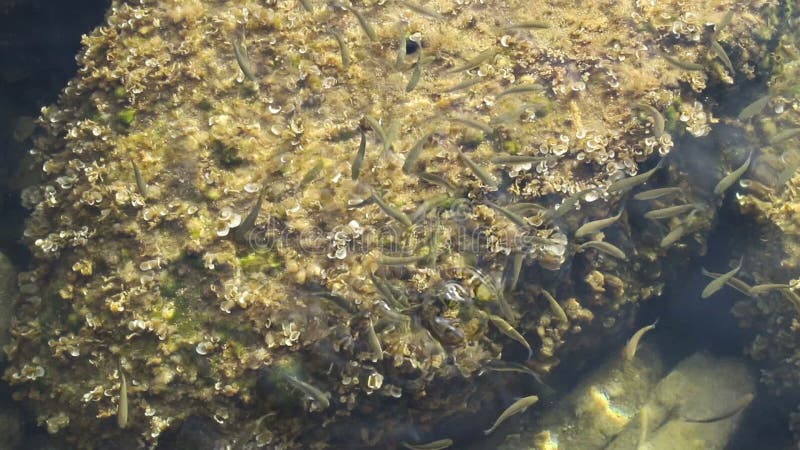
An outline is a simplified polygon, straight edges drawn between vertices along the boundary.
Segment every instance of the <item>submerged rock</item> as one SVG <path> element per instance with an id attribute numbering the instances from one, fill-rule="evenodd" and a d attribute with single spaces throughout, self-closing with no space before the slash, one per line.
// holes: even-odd
<path id="1" fill-rule="evenodd" d="M 735 4 L 737 15 L 714 35 L 747 80 L 763 65 L 771 23 L 782 11 L 764 2 L 585 3 L 581 8 L 525 2 L 426 1 L 435 14 L 403 2 L 361 1 L 351 5 L 243 0 L 234 2 L 145 0 L 137 3 L 115 1 L 104 25 L 85 37 L 78 75 L 67 86 L 58 104 L 43 110 L 33 152 L 44 173 L 41 185 L 22 192 L 23 204 L 33 209 L 24 237 L 36 257 L 32 270 L 19 275 L 26 299 L 16 313 L 6 378 L 46 429 L 84 447 L 122 433 L 134 433 L 150 445 L 194 414 L 215 420 L 229 441 L 292 448 L 375 446 L 440 439 L 438 425 L 459 421 L 498 396 L 492 376 L 477 377 L 491 360 L 516 360 L 544 376 L 564 358 L 583 358 L 611 345 L 626 329 L 641 302 L 659 294 L 675 263 L 704 251 L 706 233 L 716 215 L 710 189 L 671 156 L 676 138 L 706 136 L 716 121 L 704 87 L 733 82 L 724 60 L 710 52 L 709 24 L 722 24 Z M 628 191 L 667 185 L 685 186 L 680 198 L 633 204 Z M 665 225 L 646 219 L 645 209 L 665 209 L 675 201 L 696 205 L 689 214 L 661 217 Z M 611 243 L 579 247 L 585 239 Z M 656 167 L 648 176 L 619 181 Z"/>

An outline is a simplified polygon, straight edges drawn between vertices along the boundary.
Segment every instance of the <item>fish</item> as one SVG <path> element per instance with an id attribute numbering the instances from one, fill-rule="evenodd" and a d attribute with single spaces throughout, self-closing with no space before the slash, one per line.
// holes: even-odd
<path id="1" fill-rule="evenodd" d="M 416 223 L 423 219 L 432 210 L 450 202 L 452 198 L 447 194 L 439 194 L 431 197 L 422 202 L 418 208 L 414 212 L 411 216 L 412 223 Z"/>
<path id="2" fill-rule="evenodd" d="M 653 120 L 654 137 L 659 138 L 664 134 L 665 126 L 665 120 L 663 116 L 657 109 L 650 105 L 643 103 L 635 103 L 634 106 L 636 109 L 644 110 Z"/>
<path id="3" fill-rule="evenodd" d="M 253 230 L 262 206 L 263 200 L 266 193 L 266 189 L 263 185 L 259 193 L 256 201 L 245 218 L 236 229 L 234 235 L 239 239 L 243 239 L 247 238 L 249 233 Z"/>
<path id="4" fill-rule="evenodd" d="M 313 10 L 313 8 L 309 0 L 298 0 L 302 7 L 308 12 L 314 11 Z"/>
<path id="5" fill-rule="evenodd" d="M 800 156 L 792 163 L 787 165 L 778 175 L 774 186 L 780 187 L 784 185 L 793 178 L 798 169 L 800 169 Z"/>
<path id="6" fill-rule="evenodd" d="M 408 152 L 404 163 L 402 169 L 404 173 L 409 174 L 413 173 L 415 164 L 419 157 L 422 151 L 425 144 L 429 139 L 435 132 L 434 130 L 423 135 L 414 145 Z"/>
<path id="7" fill-rule="evenodd" d="M 512 416 L 524 412 L 529 407 L 538 402 L 539 396 L 534 395 L 521 398 L 516 401 L 505 410 L 501 414 L 492 426 L 488 429 L 484 431 L 484 435 L 488 435 L 496 429 L 499 425 Z"/>
<path id="8" fill-rule="evenodd" d="M 740 398 L 732 405 L 728 408 L 713 416 L 703 418 L 683 417 L 683 421 L 694 423 L 709 423 L 724 420 L 732 417 L 743 411 L 751 403 L 754 398 L 754 393 L 747 393 Z"/>
<path id="9" fill-rule="evenodd" d="M 125 429 L 128 424 L 128 417 L 129 411 L 127 389 L 127 380 L 120 364 L 118 369 L 120 380 L 120 388 L 118 405 L 117 410 L 117 424 L 120 429 Z"/>
<path id="10" fill-rule="evenodd" d="M 341 61 L 343 68 L 348 68 L 351 62 L 351 58 L 349 52 L 346 42 L 342 34 L 336 31 L 332 31 L 331 33 L 337 42 L 340 50 Z"/>
<path id="11" fill-rule="evenodd" d="M 420 57 L 419 55 L 415 64 L 414 63 L 414 68 L 411 77 L 410 77 L 405 89 L 406 92 L 410 92 L 416 87 L 419 82 L 421 78 L 421 71 L 422 67 L 421 60 L 421 49 L 420 51 Z"/>
<path id="12" fill-rule="evenodd" d="M 361 168 L 365 157 L 366 147 L 366 136 L 363 130 L 359 130 L 361 137 L 358 152 L 357 150 L 356 156 L 352 164 L 351 171 L 351 177 L 354 181 L 358 180 L 360 173 Z"/>
<path id="13" fill-rule="evenodd" d="M 769 140 L 769 145 L 774 145 L 785 141 L 793 138 L 800 135 L 800 127 L 797 127 L 785 130 L 778 133 Z"/>
<path id="14" fill-rule="evenodd" d="M 692 62 L 681 60 L 662 52 L 659 52 L 662 57 L 669 63 L 674 66 L 681 69 L 691 71 L 705 71 L 705 66 Z"/>
<path id="15" fill-rule="evenodd" d="M 543 162 L 551 162 L 559 159 L 559 157 L 554 155 L 541 156 L 527 155 L 500 155 L 490 159 L 490 162 L 497 164 L 531 164 Z"/>
<path id="16" fill-rule="evenodd" d="M 519 227 L 528 229 L 529 225 L 525 218 L 516 213 L 505 208 L 495 203 L 488 200 L 484 200 L 484 203 L 499 212 L 508 219 L 512 222 Z"/>
<path id="17" fill-rule="evenodd" d="M 528 367 L 522 364 L 500 360 L 494 359 L 496 360 L 490 360 L 482 369 L 479 375 L 485 371 L 504 372 L 522 373 L 531 376 L 543 389 L 549 393 L 555 393 L 555 391 L 543 381 L 540 375 Z"/>
<path id="18" fill-rule="evenodd" d="M 445 93 L 451 93 L 466 89 L 486 81 L 483 77 L 476 77 L 471 79 L 468 79 L 449 88 L 443 91 Z"/>
<path id="19" fill-rule="evenodd" d="M 438 185 L 443 187 L 447 190 L 452 193 L 457 193 L 458 189 L 451 183 L 446 179 L 439 175 L 423 171 L 416 174 L 418 177 L 432 184 Z"/>
<path id="20" fill-rule="evenodd" d="M 316 387 L 297 378 L 291 375 L 286 374 L 284 376 L 289 383 L 317 403 L 317 405 L 322 409 L 327 409 L 330 405 L 330 394 L 322 391 Z"/>
<path id="21" fill-rule="evenodd" d="M 367 328 L 368 341 L 373 354 L 372 359 L 373 363 L 379 361 L 383 359 L 383 350 L 380 341 L 377 336 L 371 318 L 368 321 L 368 330 Z"/>
<path id="22" fill-rule="evenodd" d="M 551 310 L 557 317 L 562 323 L 567 324 L 570 322 L 564 310 L 555 298 L 546 290 L 542 288 L 541 292 L 545 297 L 549 304 Z"/>
<path id="23" fill-rule="evenodd" d="M 399 131 L 400 125 L 400 121 L 396 119 L 389 122 L 389 127 L 385 134 L 385 139 L 383 142 L 383 150 L 385 155 L 391 150 L 392 144 Z"/>
<path id="24" fill-rule="evenodd" d="M 381 265 L 393 266 L 404 265 L 409 265 L 418 263 L 428 258 L 428 250 L 419 255 L 401 256 L 382 256 L 378 258 L 377 263 Z"/>
<path id="25" fill-rule="evenodd" d="M 246 48 L 240 40 L 233 39 L 233 43 L 235 55 L 237 62 L 242 72 L 246 78 L 253 82 L 257 81 L 256 77 L 249 59 L 248 53 Z"/>
<path id="26" fill-rule="evenodd" d="M 350 12 L 355 16 L 366 36 L 373 42 L 379 40 L 376 33 L 363 14 L 358 10 L 348 5 L 345 5 L 339 2 L 332 2 L 332 5 L 339 7 L 346 10 Z"/>
<path id="27" fill-rule="evenodd" d="M 747 293 L 751 296 L 755 296 L 763 294 L 771 291 L 778 290 L 787 290 L 791 289 L 791 286 L 787 284 L 769 283 L 764 284 L 756 285 L 750 287 Z"/>
<path id="28" fill-rule="evenodd" d="M 757 99 L 751 103 L 741 110 L 737 117 L 741 121 L 745 121 L 750 119 L 756 115 L 762 112 L 772 98 L 771 95 L 766 95 Z"/>
<path id="29" fill-rule="evenodd" d="M 510 267 L 508 271 L 509 275 L 506 285 L 508 289 L 508 292 L 513 292 L 518 284 L 524 259 L 524 255 L 521 251 L 517 251 L 512 253 L 509 257 L 511 262 Z"/>
<path id="30" fill-rule="evenodd" d="M 626 260 L 626 254 L 622 250 L 610 243 L 603 241 L 595 241 L 586 242 L 578 246 L 578 250 L 581 251 L 585 250 L 587 248 L 593 248 L 597 250 L 622 260 Z"/>
<path id="31" fill-rule="evenodd" d="M 751 162 L 753 151 L 751 150 L 747 158 L 743 164 L 739 167 L 727 175 L 722 178 L 716 185 L 713 191 L 715 195 L 719 195 L 723 194 L 728 189 L 747 171 Z"/>
<path id="32" fill-rule="evenodd" d="M 661 159 L 653 168 L 643 173 L 634 176 L 623 178 L 612 183 L 607 187 L 607 192 L 611 193 L 625 191 L 642 184 L 645 182 L 662 166 L 664 159 Z"/>
<path id="33" fill-rule="evenodd" d="M 495 97 L 497 99 L 510 95 L 517 94 L 521 94 L 533 92 L 538 92 L 546 89 L 543 85 L 537 84 L 528 84 L 518 85 L 512 86 L 498 93 Z"/>
<path id="34" fill-rule="evenodd" d="M 666 196 L 675 194 L 679 194 L 684 192 L 683 188 L 679 187 L 667 187 L 663 188 L 659 188 L 647 190 L 639 192 L 632 197 L 636 200 L 644 201 L 657 199 Z"/>
<path id="35" fill-rule="evenodd" d="M 304 188 L 310 183 L 316 179 L 322 171 L 324 167 L 324 163 L 320 160 L 310 169 L 306 173 L 301 180 L 297 188 Z"/>
<path id="36" fill-rule="evenodd" d="M 133 170 L 138 192 L 144 198 L 146 198 L 148 193 L 148 188 L 146 183 L 137 165 L 133 159 L 130 160 Z"/>
<path id="37" fill-rule="evenodd" d="M 743 257 L 741 257 L 739 262 L 737 266 L 728 272 L 726 272 L 710 282 L 703 290 L 700 297 L 704 299 L 709 297 L 721 289 L 742 267 Z"/>
<path id="38" fill-rule="evenodd" d="M 503 30 L 526 29 L 546 29 L 551 27 L 548 23 L 541 21 L 525 21 L 527 22 L 522 22 L 509 25 L 502 28 Z"/>
<path id="39" fill-rule="evenodd" d="M 719 34 L 731 21 L 735 12 L 735 9 L 729 9 L 725 15 L 722 19 L 716 26 L 714 32 L 715 36 Z"/>
<path id="40" fill-rule="evenodd" d="M 504 319 L 496 315 L 489 314 L 488 317 L 491 322 L 505 335 L 521 344 L 528 352 L 528 359 L 532 358 L 532 349 L 530 345 L 524 337 L 510 324 Z"/>
<path id="41" fill-rule="evenodd" d="M 397 43 L 398 49 L 395 65 L 397 68 L 401 68 L 404 64 L 407 53 L 407 33 L 405 25 L 401 22 L 399 29 L 399 34 Z"/>
<path id="42" fill-rule="evenodd" d="M 379 121 L 372 117 L 368 115 L 364 115 L 363 118 L 367 123 L 375 132 L 381 140 L 381 142 L 384 142 L 388 139 L 385 132 Z"/>
<path id="43" fill-rule="evenodd" d="M 649 412 L 650 408 L 646 405 L 640 409 L 639 415 L 640 423 L 639 422 L 640 431 L 636 450 L 644 450 L 644 445 L 647 440 L 649 420 Z"/>
<path id="44" fill-rule="evenodd" d="M 743 294 L 750 296 L 751 286 L 745 282 L 736 277 L 732 277 L 725 283 L 729 286 L 733 288 Z M 714 272 L 710 272 L 703 268 L 701 268 L 702 275 L 712 278 L 718 278 L 724 274 Z"/>
<path id="45" fill-rule="evenodd" d="M 654 220 L 671 218 L 698 209 L 704 205 L 697 203 L 689 203 L 652 210 L 645 213 L 643 217 Z"/>
<path id="46" fill-rule="evenodd" d="M 628 341 L 625 346 L 623 350 L 623 357 L 624 361 L 628 362 L 632 360 L 637 352 L 639 343 L 643 336 L 648 332 L 654 329 L 658 323 L 658 319 L 653 323 L 643 327 L 636 331 L 632 337 Z"/>
<path id="47" fill-rule="evenodd" d="M 421 444 L 411 444 L 407 442 L 400 443 L 406 448 L 412 450 L 442 450 L 447 448 L 453 445 L 454 441 L 451 439 L 443 439 Z"/>
<path id="48" fill-rule="evenodd" d="M 442 20 L 445 18 L 443 15 L 431 9 L 415 3 L 409 1 L 403 0 L 399 0 L 399 3 L 412 11 L 424 16 L 431 18 L 431 19 Z"/>
<path id="49" fill-rule="evenodd" d="M 620 208 L 619 212 L 614 216 L 607 218 L 588 222 L 584 224 L 576 230 L 574 236 L 577 238 L 583 237 L 594 234 L 615 223 L 622 215 L 624 208 Z"/>
<path id="50" fill-rule="evenodd" d="M 470 70 L 475 68 L 479 66 L 484 62 L 488 60 L 496 55 L 496 51 L 494 48 L 490 48 L 483 51 L 473 58 L 469 60 L 462 65 L 449 70 L 448 73 L 456 73 Z"/>
<path id="51" fill-rule="evenodd" d="M 582 197 L 586 194 L 595 190 L 595 188 L 589 188 L 578 192 L 569 197 L 562 202 L 559 206 L 552 210 L 549 210 L 544 216 L 549 220 L 557 219 L 561 217 L 574 208 L 579 202 Z"/>
<path id="52" fill-rule="evenodd" d="M 732 63 L 724 49 L 713 36 L 710 40 L 710 46 L 713 51 L 716 55 L 723 63 L 728 70 L 733 74 L 735 71 Z"/>
<path id="53" fill-rule="evenodd" d="M 379 207 L 388 215 L 407 227 L 411 228 L 413 224 L 409 217 L 401 210 L 390 205 L 373 189 L 372 191 L 372 195 Z"/>
<path id="54" fill-rule="evenodd" d="M 492 134 L 494 132 L 493 128 L 486 124 L 477 120 L 472 119 L 464 117 L 456 116 L 451 116 L 447 118 L 449 121 L 459 123 L 478 130 L 488 135 Z"/>
<path id="55" fill-rule="evenodd" d="M 490 187 L 497 187 L 498 183 L 494 176 L 488 172 L 463 153 L 460 148 L 456 148 L 457 153 L 459 157 L 478 179 L 486 185 Z"/>
<path id="56" fill-rule="evenodd" d="M 682 238 L 688 230 L 686 226 L 682 224 L 679 224 L 665 235 L 660 242 L 660 248 L 666 248 L 670 246 Z"/>

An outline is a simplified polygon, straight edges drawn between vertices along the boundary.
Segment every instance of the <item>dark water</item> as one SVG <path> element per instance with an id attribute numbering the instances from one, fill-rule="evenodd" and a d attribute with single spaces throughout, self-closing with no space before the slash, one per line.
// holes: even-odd
<path id="1" fill-rule="evenodd" d="M 76 71 L 74 56 L 80 48 L 80 37 L 102 21 L 109 1 L 85 0 L 77 1 L 0 1 L 0 251 L 6 254 L 21 268 L 29 262 L 28 252 L 18 243 L 25 212 L 19 203 L 19 189 L 26 181 L 15 176 L 31 141 L 15 139 L 14 135 L 20 126 L 20 118 L 36 118 L 41 107 L 55 101 L 61 89 Z M 723 268 L 730 262 L 732 244 L 752 235 L 753 224 L 741 221 L 741 217 L 723 207 L 718 226 L 710 236 L 708 255 L 679 269 L 662 297 L 649 302 L 642 310 L 634 329 L 659 319 L 659 327 L 650 335 L 673 363 L 703 348 L 719 356 L 739 356 L 750 336 L 739 328 L 729 312 L 734 297 L 721 295 L 712 302 L 697 303 L 697 294 L 709 280 L 700 275 L 700 267 Z M 743 419 L 742 426 L 729 448 L 738 450 L 790 448 L 792 440 L 787 427 L 787 405 L 762 391 Z M 202 448 L 213 439 L 206 423 L 198 420 L 164 435 L 162 448 Z M 63 448 L 34 425 L 23 410 L 10 413 L 23 428 L 23 441 L 0 438 L 0 447 L 16 443 L 18 448 Z M 753 93 L 722 92 L 719 99 L 736 111 L 758 94 L 758 86 L 764 80 L 755 80 L 751 85 L 735 89 L 754 89 Z M 8 387 L 0 383 L 0 409 L 12 408 Z M 560 382 L 560 388 L 567 388 L 578 380 L 566 378 Z M 0 434 L 15 433 L 14 429 L 8 429 L 0 418 Z M 598 354 L 598 362 L 608 356 Z M 112 442 L 100 446 L 115 447 Z M 588 364 L 581 373 L 591 370 Z"/>

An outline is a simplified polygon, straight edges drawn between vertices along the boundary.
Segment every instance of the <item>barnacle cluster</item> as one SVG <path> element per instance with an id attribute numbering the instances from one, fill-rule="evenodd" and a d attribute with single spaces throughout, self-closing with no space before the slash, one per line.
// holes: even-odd
<path id="1" fill-rule="evenodd" d="M 518 360 L 545 374 L 562 359 L 590 353 L 605 339 L 624 331 L 639 302 L 657 295 L 665 278 L 664 255 L 701 253 L 714 208 L 698 208 L 684 221 L 671 217 L 667 227 L 642 226 L 641 207 L 628 207 L 630 188 L 684 183 L 686 202 L 702 203 L 679 163 L 655 163 L 674 154 L 682 136 L 704 136 L 716 120 L 698 91 L 708 83 L 727 83 L 727 68 L 709 52 L 708 30 L 735 9 L 736 15 L 715 38 L 749 74 L 762 63 L 764 21 L 776 8 L 768 2 L 588 2 L 579 8 L 545 2 L 438 0 L 409 8 L 409 2 L 382 2 L 142 0 L 113 2 L 106 24 L 85 37 L 78 75 L 67 85 L 57 106 L 43 108 L 34 151 L 44 173 L 43 183 L 22 193 L 25 204 L 33 209 L 24 234 L 37 262 L 19 277 L 24 294 L 17 310 L 6 378 L 47 428 L 87 447 L 84 436 L 103 437 L 121 433 L 105 419 L 118 414 L 123 373 L 127 378 L 128 433 L 150 443 L 193 413 L 213 418 L 231 441 L 285 448 L 347 443 L 395 445 L 399 440 L 438 437 L 435 425 L 464 416 L 495 395 L 479 372 L 490 359 Z M 624 260 L 592 248 L 576 253 L 576 244 L 589 239 L 614 243 Z M 617 182 L 640 172 L 640 165 L 662 171 L 623 190 Z M 652 105 L 655 115 L 641 114 L 636 104 Z M 592 223 L 619 212 L 612 223 Z M 573 236 L 585 224 L 587 237 Z"/>

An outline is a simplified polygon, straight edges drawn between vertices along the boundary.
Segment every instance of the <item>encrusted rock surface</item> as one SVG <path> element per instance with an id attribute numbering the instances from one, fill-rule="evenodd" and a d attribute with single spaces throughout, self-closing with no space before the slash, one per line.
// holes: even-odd
<path id="1" fill-rule="evenodd" d="M 115 1 L 105 24 L 85 38 L 78 76 L 69 83 L 57 105 L 43 109 L 34 151 L 44 173 L 44 183 L 23 193 L 23 202 L 33 210 L 24 235 L 36 258 L 34 269 L 19 276 L 23 297 L 18 306 L 6 378 L 44 427 L 82 446 L 123 433 L 153 445 L 164 431 L 194 414 L 215 419 L 227 440 L 284 448 L 335 445 L 389 445 L 441 437 L 436 426 L 474 413 L 494 397 L 491 377 L 475 377 L 492 358 L 524 361 L 528 351 L 498 317 L 522 334 L 534 355 L 528 365 L 544 375 L 562 359 L 598 351 L 625 330 L 639 302 L 658 294 L 670 268 L 662 266 L 666 253 L 681 259 L 704 251 L 704 234 L 713 222 L 715 200 L 691 183 L 681 163 L 663 162 L 647 186 L 682 185 L 682 201 L 703 205 L 660 228 L 642 217 L 643 203 L 631 209 L 627 190 L 607 192 L 610 183 L 657 165 L 681 138 L 707 136 L 715 122 L 713 101 L 700 94 L 705 87 L 734 82 L 722 59 L 711 50 L 712 38 L 734 59 L 739 80 L 752 79 L 767 62 L 765 52 L 781 7 L 768 2 L 606 2 L 519 2 L 435 1 L 416 11 L 403 2 L 356 2 L 346 8 L 309 0 L 310 10 L 295 1 Z M 576 245 L 589 239 L 610 241 L 628 256 L 623 261 L 593 249 L 576 252 Z M 619 220 L 587 237 L 573 237 L 580 225 L 621 212 Z M 127 376 L 128 418 L 126 431 L 116 429 L 122 372 Z M 494 159 L 511 155 L 541 156 L 541 161 L 511 164 Z M 415 164 L 405 162 L 417 142 L 423 147 Z M 665 134 L 657 119 L 642 103 L 664 113 Z M 678 200 L 659 199 L 648 208 L 666 207 Z M 514 93 L 507 89 L 535 84 L 542 88 Z M 367 146 L 362 163 L 355 162 L 362 141 Z M 522 273 L 515 284 L 515 260 Z"/>

